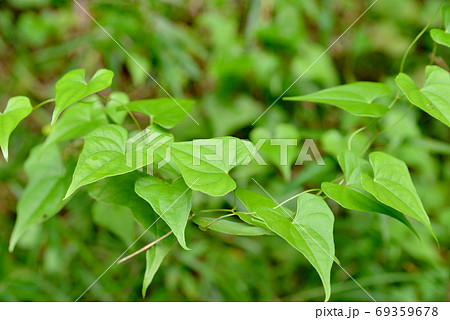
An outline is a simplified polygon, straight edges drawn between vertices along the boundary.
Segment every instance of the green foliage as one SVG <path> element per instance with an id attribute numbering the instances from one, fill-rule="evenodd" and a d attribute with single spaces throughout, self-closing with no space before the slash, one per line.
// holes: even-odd
<path id="1" fill-rule="evenodd" d="M 410 77 L 403 73 L 399 74 L 396 79 L 397 84 L 404 93 L 410 102 L 440 121 L 450 127 L 450 76 L 449 72 L 437 66 L 428 66 L 426 69 L 426 79 L 423 88 L 419 90 L 419 89 Z"/>
<path id="2" fill-rule="evenodd" d="M 386 95 L 390 92 L 388 87 L 382 83 L 362 82 L 356 82 L 327 89 L 307 95 L 295 97 L 285 98 L 285 100 L 296 101 L 307 101 L 320 103 L 331 104 L 343 109 L 357 116 L 382 117 L 388 111 L 388 107 L 384 105 L 372 102 L 376 99 Z"/>
<path id="3" fill-rule="evenodd" d="M 100 91 L 110 86 L 113 78 L 113 72 L 105 69 L 98 70 L 90 80 L 89 82 L 86 82 L 85 77 L 85 69 L 76 69 L 78 70 L 73 70 L 64 75 L 55 85 L 56 90 L 55 103 L 55 110 L 52 116 L 52 123 L 53 125 L 63 110 L 78 101 L 92 94 Z"/>
<path id="4" fill-rule="evenodd" d="M 450 47 L 450 5 L 447 5 L 442 8 L 442 13 L 445 30 L 437 29 L 432 29 L 430 32 L 432 38 L 435 42 L 445 46 Z"/>
<path id="5" fill-rule="evenodd" d="M 182 178 L 178 178 L 170 184 L 163 180 L 153 176 L 149 176 L 138 179 L 136 182 L 136 193 L 141 197 L 150 203 L 155 212 L 163 219 L 172 230 L 178 241 L 184 249 L 188 249 L 185 239 L 185 230 L 191 209 L 191 196 L 192 191 L 187 187 Z"/>
<path id="6" fill-rule="evenodd" d="M 394 51 L 411 41 L 404 36 L 421 20 L 422 9 L 407 2 L 420 13 L 406 31 L 384 24 L 386 33 L 370 26 L 359 30 L 352 45 L 344 46 L 331 56 L 324 56 L 298 86 L 289 86 L 326 48 L 321 45 L 336 37 L 331 31 L 339 21 L 330 21 L 334 9 L 314 2 L 275 2 L 269 6 L 252 1 L 245 7 L 230 5 L 231 16 L 220 15 L 219 2 L 207 2 L 199 17 L 190 12 L 184 28 L 166 17 L 187 15 L 185 9 L 158 2 L 138 13 L 125 3 L 115 7 L 91 4 L 116 37 L 133 43 L 133 55 L 141 65 L 158 74 L 157 80 L 178 98 L 167 98 L 146 78 L 147 74 L 112 44 L 92 33 L 33 54 L 46 78 L 56 79 L 56 73 L 66 70 L 66 52 L 87 42 L 99 49 L 100 62 L 83 58 L 80 63 L 90 70 L 98 63 L 111 69 L 99 69 L 87 83 L 84 69 L 69 70 L 55 85 L 55 99 L 47 100 L 33 108 L 29 99 L 21 95 L 10 99 L 0 119 L 0 144 L 4 157 L 8 161 L 8 143 L 14 146 L 13 158 L 0 172 L 8 187 L 17 199 L 17 214 L 8 249 L 28 261 L 23 252 L 45 248 L 37 266 L 64 280 L 72 276 L 64 273 L 72 263 L 78 269 L 72 282 L 87 288 L 103 270 L 96 269 L 98 256 L 108 259 L 136 243 L 146 242 L 146 264 L 137 262 L 113 282 L 132 285 L 118 289 L 123 299 L 135 298 L 137 274 L 145 269 L 141 293 L 145 299 L 148 289 L 152 300 L 164 300 L 163 288 L 175 299 L 204 300 L 250 300 L 254 291 L 262 300 L 319 300 L 325 291 L 325 300 L 368 299 L 361 293 L 355 293 L 333 262 L 343 261 L 343 268 L 356 260 L 360 269 L 356 275 L 363 286 L 371 286 L 380 299 L 409 299 L 402 292 L 417 292 L 415 296 L 442 297 L 431 282 L 444 283 L 449 276 L 442 254 L 430 238 L 448 241 L 449 214 L 447 194 L 450 171 L 448 136 L 450 124 L 450 74 L 438 47 L 434 47 L 424 84 L 420 90 L 414 74 L 394 73 L 390 67 L 400 53 Z M 37 12 L 15 18 L 17 7 L 9 13 L 0 11 L 0 50 L 11 45 L 9 26 L 20 20 L 23 37 L 37 47 L 58 36 L 58 26 L 51 15 L 40 29 Z M 296 164 L 301 138 L 321 140 L 325 166 L 314 163 Z M 449 6 L 443 7 L 445 30 L 431 29 L 431 40 L 449 47 Z M 427 116 L 416 109 L 406 109 L 410 102 L 447 126 L 432 126 L 418 117 Z M 108 300 L 111 283 L 91 291 L 93 297 Z M 23 82 L 11 89 L 11 93 L 33 87 L 33 80 L 23 75 Z M 424 53 L 410 62 L 420 72 L 427 57 Z M 59 55 L 61 61 L 53 73 L 46 74 L 43 64 L 57 64 Z M 36 100 L 48 98 L 51 91 L 29 93 Z M 415 38 L 402 58 L 401 72 L 410 51 L 420 37 Z M 374 16 L 388 18 L 395 10 L 379 10 Z M 266 192 L 267 196 L 253 191 L 252 178 Z M 32 69 L 32 62 L 11 64 L 15 68 Z M 42 105 L 55 101 L 52 118 Z M 288 86 L 293 97 L 276 99 Z M 429 280 L 416 276 L 425 264 Z M 416 231 L 416 220 L 423 224 L 430 233 Z M 96 255 L 91 254 L 85 242 L 95 242 Z M 17 125 L 31 114 L 29 128 Z M 264 106 L 278 101 L 259 119 Z M 317 23 L 312 36 L 306 21 Z M 59 259 L 61 251 L 71 255 L 71 260 Z M 202 44 L 200 34 L 208 34 L 207 43 Z M 307 102 L 300 106 L 282 100 Z M 61 301 L 72 298 L 58 292 Z M 289 198 L 279 205 L 275 198 Z M 0 251 L 8 262 L 13 257 Z M 103 96 L 97 93 L 112 86 Z M 386 41 L 388 32 L 395 40 Z M 129 81 L 139 88 L 125 86 Z M 297 198 L 296 206 L 287 202 Z M 324 103 L 340 108 L 325 108 Z M 378 63 L 385 66 L 379 74 Z M 258 151 L 266 162 L 260 163 Z"/>
<path id="7" fill-rule="evenodd" d="M 416 219 L 424 224 L 434 236 L 430 221 L 418 194 L 414 186 L 407 167 L 404 162 L 394 157 L 382 152 L 374 152 L 369 155 L 374 174 L 373 178 L 363 172 L 361 181 L 364 188 L 373 195 L 381 202 L 403 213 Z"/>
<path id="8" fill-rule="evenodd" d="M 0 146 L 4 157 L 7 162 L 8 160 L 8 154 L 9 138 L 12 132 L 21 121 L 29 115 L 32 111 L 32 107 L 30 101 L 27 97 L 14 97 L 9 100 L 5 109 L 3 113 L 0 113 Z"/>

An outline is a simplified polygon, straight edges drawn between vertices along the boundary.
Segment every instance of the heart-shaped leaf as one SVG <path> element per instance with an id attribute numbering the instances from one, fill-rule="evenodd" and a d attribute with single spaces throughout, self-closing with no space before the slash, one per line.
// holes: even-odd
<path id="1" fill-rule="evenodd" d="M 70 171 L 66 171 L 61 158 L 57 145 L 40 145 L 32 149 L 30 156 L 25 164 L 25 171 L 29 178 L 28 184 L 19 200 L 17 208 L 17 219 L 10 239 L 9 250 L 12 251 L 20 238 L 31 226 L 41 223 L 55 215 L 61 210 L 65 203 L 63 199 L 70 181 Z"/>
<path id="2" fill-rule="evenodd" d="M 141 226 L 146 229 L 150 227 L 157 219 L 158 217 L 149 204 L 135 193 L 135 184 L 138 178 L 145 176 L 145 174 L 135 171 L 129 173 L 104 179 L 92 184 L 87 187 L 90 196 L 96 200 L 107 204 L 118 205 L 131 211 L 134 217 Z M 148 230 L 152 233 L 155 234 L 156 227 Z M 160 222 L 164 225 L 166 224 L 162 221 Z M 156 224 L 158 225 L 159 220 Z"/>
<path id="3" fill-rule="evenodd" d="M 246 223 L 241 222 L 222 219 L 216 221 L 215 222 L 216 218 L 195 216 L 192 221 L 199 226 L 204 229 L 204 228 L 223 233 L 231 235 L 246 236 L 274 235 L 272 232 L 257 226 L 253 226 Z"/>
<path id="4" fill-rule="evenodd" d="M 167 147 L 166 142 L 168 143 L 173 139 L 170 135 L 162 132 L 153 126 L 135 136 L 129 140 L 127 130 L 118 125 L 108 124 L 100 127 L 90 133 L 86 138 L 84 147 L 79 157 L 77 166 L 75 170 L 72 182 L 66 196 L 67 197 L 80 187 L 102 179 L 108 177 L 119 175 L 129 172 L 153 162 L 150 151 L 163 147 Z"/>
<path id="5" fill-rule="evenodd" d="M 84 136 L 98 127 L 108 123 L 106 116 L 99 101 L 95 100 L 94 101 L 84 102 L 84 101 L 76 103 L 62 115 L 60 119 L 54 126 L 45 143 L 53 143 L 72 139 Z"/>
<path id="6" fill-rule="evenodd" d="M 358 184 L 350 186 L 336 184 L 334 183 L 324 182 L 321 186 L 322 189 L 327 196 L 335 201 L 344 208 L 351 210 L 383 214 L 387 215 L 405 224 L 411 231 L 417 235 L 416 231 L 411 224 L 402 213 L 388 206 L 381 203 L 373 196 L 365 190 L 363 188 L 361 184 Z"/>
<path id="7" fill-rule="evenodd" d="M 437 66 L 427 66 L 426 71 L 426 79 L 423 88 L 420 90 L 409 76 L 401 72 L 396 78 L 396 82 L 398 86 L 404 93 L 410 102 L 440 121 L 450 127 L 450 74 L 445 70 Z"/>
<path id="8" fill-rule="evenodd" d="M 259 200 L 262 196 L 250 191 L 242 189 L 237 189 L 236 194 L 250 212 L 256 209 L 256 215 L 263 220 L 269 229 L 284 239 L 295 248 L 303 254 L 318 272 L 323 284 L 325 290 L 326 302 L 329 298 L 331 293 L 330 276 L 331 269 L 334 259 L 334 247 L 333 232 L 334 216 L 324 200 L 317 196 L 305 193 L 298 197 L 298 205 L 297 212 L 295 216 L 291 211 L 283 207 L 273 208 L 278 205 L 266 196 L 264 201 L 259 202 L 255 199 Z"/>
<path id="9" fill-rule="evenodd" d="M 381 83 L 371 82 L 354 82 L 356 83 L 347 84 L 323 90 L 307 95 L 284 98 L 284 100 L 295 101 L 307 101 L 334 105 L 358 116 L 379 117 L 383 116 L 389 110 L 387 106 L 375 103 L 373 103 L 374 100 L 382 96 L 388 95 L 390 91 L 387 86 Z"/>
<path id="10" fill-rule="evenodd" d="M 7 162 L 8 160 L 8 152 L 9 138 L 11 134 L 18 124 L 31 113 L 33 109 L 31 105 L 30 100 L 26 97 L 20 96 L 10 98 L 5 109 L 3 113 L 0 113 L 0 146 L 4 157 Z"/>
<path id="11" fill-rule="evenodd" d="M 52 118 L 51 124 L 53 125 L 63 110 L 78 101 L 92 94 L 105 89 L 110 86 L 114 75 L 112 71 L 104 69 L 98 70 L 90 80 L 89 82 L 86 82 L 84 69 L 76 69 L 65 74 L 56 84 L 55 109 Z"/>
<path id="12" fill-rule="evenodd" d="M 128 107 L 131 111 L 146 114 L 153 120 L 153 122 L 158 124 L 165 128 L 172 128 L 177 124 L 182 122 L 187 114 L 190 112 L 193 101 L 184 99 L 158 98 L 160 99 L 155 99 L 139 100 L 128 103 Z"/>
<path id="13" fill-rule="evenodd" d="M 247 161 L 249 162 L 254 151 L 253 145 L 248 141 L 241 140 L 233 137 L 223 137 L 212 139 L 200 139 L 193 142 L 180 142 L 172 143 L 172 155 L 186 183 L 189 185 L 195 184 L 191 188 L 213 196 L 223 196 L 236 188 L 236 182 L 227 174 L 231 169 Z"/>
<path id="14" fill-rule="evenodd" d="M 372 194 L 376 199 L 384 204 L 393 208 L 398 211 L 423 223 L 430 231 L 434 235 L 429 218 L 426 212 L 414 186 L 406 164 L 402 161 L 392 156 L 382 152 L 372 152 L 369 157 L 374 173 L 374 179 L 366 174 L 362 174 L 362 184 L 365 190 Z"/>
<path id="15" fill-rule="evenodd" d="M 430 32 L 432 39 L 436 42 L 440 44 L 445 46 L 450 47 L 450 5 L 447 5 L 442 8 L 442 13 L 445 30 L 437 29 L 432 29 Z"/>
<path id="16" fill-rule="evenodd" d="M 181 177 L 177 179 L 170 184 L 163 180 L 153 176 L 145 176 L 137 180 L 135 188 L 136 193 L 150 204 L 155 211 L 167 224 L 171 229 L 182 247 L 187 250 L 190 249 L 186 246 L 185 237 L 185 231 L 191 208 L 191 202 L 192 192 L 190 188 L 186 185 Z"/>

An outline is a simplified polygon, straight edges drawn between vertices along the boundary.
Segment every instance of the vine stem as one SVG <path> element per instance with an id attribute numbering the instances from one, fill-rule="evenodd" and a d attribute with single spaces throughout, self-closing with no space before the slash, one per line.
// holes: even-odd
<path id="1" fill-rule="evenodd" d="M 309 189 L 302 192 L 284 201 L 272 209 L 275 209 L 280 207 L 284 204 L 296 198 L 305 193 L 315 191 L 320 191 L 321 189 L 316 188 L 314 189 Z"/>
<path id="2" fill-rule="evenodd" d="M 106 101 L 115 101 L 121 104 L 125 109 L 137 127 L 139 131 L 142 131 L 142 129 L 139 123 L 134 115 L 131 111 L 127 106 L 126 104 L 125 104 L 121 101 L 120 100 L 109 97 L 102 96 L 102 95 L 97 93 L 97 95 Z"/>
<path id="3" fill-rule="evenodd" d="M 174 232 L 172 230 L 170 231 L 161 237 L 148 244 L 142 248 L 131 254 L 118 261 L 117 263 L 120 264 L 124 262 L 141 253 L 150 249 L 155 245 L 169 236 Z M 192 219 L 195 215 L 196 214 L 192 214 L 189 218 L 188 221 Z"/>
<path id="4" fill-rule="evenodd" d="M 443 4 L 444 4 L 445 0 L 442 0 L 438 8 L 434 14 L 432 18 L 429 22 L 421 31 L 415 38 L 406 51 L 402 58 L 400 66 L 399 73 L 402 73 L 404 68 L 404 66 L 406 59 L 413 47 L 417 42 L 420 38 L 427 30 L 431 25 L 434 20 L 440 11 Z"/>
<path id="5" fill-rule="evenodd" d="M 357 130 L 349 137 L 348 144 L 348 150 L 352 151 L 351 150 L 351 144 L 353 139 L 357 134 L 361 132 L 367 128 L 367 126 L 365 126 Z"/>
<path id="6" fill-rule="evenodd" d="M 44 105 L 48 103 L 54 102 L 56 100 L 53 98 L 51 99 L 49 99 L 42 102 L 37 105 L 32 109 L 35 110 Z"/>
<path id="7" fill-rule="evenodd" d="M 218 221 L 227 217 L 233 216 L 237 214 L 234 212 L 231 213 L 226 215 L 224 215 L 219 217 L 215 219 L 208 224 L 204 227 L 202 228 L 207 228 L 214 223 Z"/>

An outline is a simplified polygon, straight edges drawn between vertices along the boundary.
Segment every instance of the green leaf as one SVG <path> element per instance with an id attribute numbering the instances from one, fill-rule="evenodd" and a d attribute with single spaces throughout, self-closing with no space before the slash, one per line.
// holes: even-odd
<path id="1" fill-rule="evenodd" d="M 68 187 L 70 180 L 70 172 L 66 170 L 62 162 L 59 150 L 57 145 L 40 145 L 32 149 L 30 156 L 25 163 L 25 171 L 29 178 L 28 184 L 19 200 L 17 207 L 17 219 L 10 239 L 9 250 L 12 251 L 20 238 L 30 227 L 41 223 L 58 213 L 64 205 L 63 197 Z"/>
<path id="2" fill-rule="evenodd" d="M 85 69 L 76 69 L 65 74 L 61 79 L 57 81 L 56 86 L 55 109 L 52 118 L 51 124 L 53 125 L 63 110 L 78 101 L 92 94 L 105 89 L 110 86 L 114 75 L 112 71 L 104 69 L 98 70 L 88 83 L 85 79 Z"/>
<path id="3" fill-rule="evenodd" d="M 128 103 L 128 107 L 131 111 L 146 114 L 153 120 L 153 122 L 158 124 L 165 128 L 173 128 L 177 124 L 182 122 L 187 114 L 190 112 L 193 101 L 191 100 L 181 99 L 161 98 L 159 99 L 155 99 L 139 100 Z"/>
<path id="4" fill-rule="evenodd" d="M 341 168 L 344 173 L 346 183 L 349 184 L 356 184 L 354 183 L 360 184 L 361 180 L 361 173 L 365 173 L 371 176 L 372 172 L 372 169 L 368 161 L 360 157 L 351 151 L 343 151 L 338 156 L 338 161 Z"/>
<path id="5" fill-rule="evenodd" d="M 100 202 L 95 202 L 92 208 L 93 218 L 94 223 L 106 229 L 114 234 L 120 239 L 127 245 L 129 245 L 133 242 L 134 238 L 134 229 L 135 223 L 130 211 L 128 208 L 122 206 L 111 204 L 107 204 Z"/>
<path id="6" fill-rule="evenodd" d="M 146 268 L 144 276 L 142 291 L 142 296 L 145 297 L 147 290 L 164 259 L 172 247 L 174 242 L 174 237 L 172 235 L 157 243 L 156 245 L 146 252 Z M 159 224 L 157 224 L 157 229 L 156 238 L 159 238 L 163 236 L 167 233 L 167 226 L 162 226 Z"/>
<path id="7" fill-rule="evenodd" d="M 94 101 L 84 102 L 84 101 L 76 103 L 62 115 L 60 119 L 54 126 L 46 141 L 48 144 L 72 139 L 84 136 L 98 127 L 108 123 L 106 116 L 102 109 L 102 104 L 96 100 Z"/>
<path id="8" fill-rule="evenodd" d="M 317 92 L 308 95 L 284 98 L 284 100 L 295 101 L 307 101 L 334 105 L 358 116 L 379 117 L 383 116 L 389 110 L 387 106 L 375 103 L 373 103 L 374 100 L 382 96 L 388 95 L 390 91 L 387 86 L 381 83 L 371 82 L 356 82 L 350 84 L 342 85 Z"/>
<path id="9" fill-rule="evenodd" d="M 404 93 L 410 102 L 440 121 L 450 127 L 450 74 L 445 70 L 437 66 L 427 66 L 426 71 L 426 79 L 423 88 L 419 90 L 419 89 L 414 82 L 408 75 L 401 73 L 396 77 L 396 82 L 398 86 Z"/>
<path id="10" fill-rule="evenodd" d="M 135 193 L 135 184 L 138 178 L 146 176 L 146 175 L 137 171 L 135 171 L 123 175 L 106 178 L 88 186 L 87 190 L 90 196 L 96 200 L 108 204 L 119 205 L 128 210 L 130 210 L 134 217 L 141 226 L 146 229 L 150 227 L 157 219 L 158 217 L 149 204 Z M 155 233 L 154 231 L 150 230 L 150 232 Z"/>
<path id="11" fill-rule="evenodd" d="M 277 204 L 268 198 L 258 206 L 254 198 L 261 198 L 261 195 L 242 189 L 238 189 L 236 193 L 239 198 L 246 206 L 249 211 L 256 209 L 256 215 L 260 217 L 270 229 L 284 239 L 295 248 L 303 254 L 318 272 L 323 284 L 325 291 L 325 301 L 329 299 L 331 293 L 330 276 L 331 269 L 334 259 L 334 249 L 333 230 L 334 216 L 324 200 L 317 196 L 305 193 L 298 197 L 298 205 L 297 212 L 295 216 L 288 209 L 281 207 L 273 209 Z"/>
<path id="12" fill-rule="evenodd" d="M 127 94 L 122 92 L 112 92 L 109 97 L 110 101 L 107 102 L 105 110 L 108 116 L 117 124 L 121 125 L 125 119 L 128 113 L 126 109 L 125 110 L 125 105 L 129 103 L 129 98 Z"/>
<path id="13" fill-rule="evenodd" d="M 414 186 L 407 167 L 404 162 L 394 157 L 382 152 L 372 152 L 369 157 L 374 173 L 374 178 L 362 173 L 362 186 L 379 201 L 386 205 L 391 207 L 398 211 L 423 223 L 430 231 L 434 235 L 429 218 L 426 212 Z"/>
<path id="14" fill-rule="evenodd" d="M 385 214 L 405 224 L 411 231 L 417 235 L 416 231 L 411 224 L 402 213 L 388 206 L 381 203 L 373 196 L 365 190 L 363 188 L 361 184 L 349 186 L 326 182 L 321 185 L 322 189 L 327 196 L 335 201 L 345 208 L 351 210 L 374 213 Z"/>
<path id="15" fill-rule="evenodd" d="M 102 179 L 107 177 L 119 175 L 129 172 L 146 165 L 154 159 L 149 158 L 147 152 L 150 148 L 157 149 L 167 147 L 164 142 L 169 143 L 172 139 L 170 135 L 165 133 L 161 133 L 158 129 L 152 126 L 134 137 L 129 141 L 127 139 L 128 135 L 127 130 L 118 125 L 109 124 L 100 127 L 90 133 L 86 138 L 84 147 L 80 155 L 71 185 L 66 196 L 67 197 L 80 187 Z M 127 141 L 129 149 L 127 154 Z M 157 144 L 161 141 L 162 145 Z"/>
<path id="16" fill-rule="evenodd" d="M 223 219 L 218 220 L 213 222 L 215 218 L 207 217 L 194 216 L 193 221 L 195 223 L 202 228 L 206 228 L 214 231 L 223 233 L 231 235 L 246 236 L 274 235 L 273 233 L 265 229 L 245 223 Z M 214 223 L 210 224 L 212 222 Z"/>
<path id="17" fill-rule="evenodd" d="M 186 142 L 177 142 L 172 144 L 172 155 L 185 181 L 192 189 L 200 191 L 213 196 L 223 196 L 236 188 L 236 182 L 227 174 L 231 169 L 250 160 L 253 153 L 253 145 L 248 141 L 241 140 L 233 137 L 223 137 L 212 139 L 202 139 Z"/>
<path id="18" fill-rule="evenodd" d="M 286 124 L 279 124 L 274 127 L 272 131 L 265 127 L 260 127 L 253 129 L 250 133 L 250 140 L 255 144 L 263 139 L 267 139 L 261 147 L 260 150 L 261 155 L 275 165 L 281 172 L 286 181 L 290 180 L 291 174 L 291 167 L 295 162 L 299 154 L 299 149 L 297 145 L 300 138 L 300 133 L 296 126 L 288 123 Z M 292 143 L 287 144 L 288 140 L 290 138 Z M 281 150 L 286 147 L 287 153 Z M 281 139 L 278 141 L 270 139 Z M 286 145 L 279 145 L 284 142 Z M 294 145 L 293 140 L 297 140 Z M 286 155 L 285 159 L 281 158 Z"/>
<path id="19" fill-rule="evenodd" d="M 7 162 L 8 160 L 8 152 L 9 138 L 11 134 L 18 124 L 31 113 L 33 109 L 31 105 L 30 101 L 27 97 L 19 96 L 18 97 L 14 97 L 9 100 L 5 109 L 3 113 L 0 113 L 0 146 L 4 157 Z"/>
<path id="20" fill-rule="evenodd" d="M 171 229 L 182 247 L 187 250 L 190 249 L 186 246 L 185 237 L 185 231 L 191 208 L 191 203 L 192 191 L 186 185 L 181 177 L 177 179 L 170 184 L 163 180 L 153 176 L 148 176 L 137 179 L 135 190 L 137 194 L 149 203 L 155 211 L 167 224 Z"/>
<path id="21" fill-rule="evenodd" d="M 449 47 L 450 47 L 450 5 L 447 5 L 442 8 L 443 23 L 444 21 L 445 30 L 437 29 L 432 29 L 430 32 L 432 39 L 439 44 Z"/>

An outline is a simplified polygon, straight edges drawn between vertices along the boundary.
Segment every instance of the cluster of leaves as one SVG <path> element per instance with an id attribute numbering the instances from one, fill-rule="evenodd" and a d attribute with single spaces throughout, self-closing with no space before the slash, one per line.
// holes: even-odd
<path id="1" fill-rule="evenodd" d="M 303 254 L 318 272 L 324 286 L 326 301 L 331 295 L 330 277 L 331 267 L 336 260 L 333 232 L 334 216 L 321 192 L 346 209 L 387 215 L 403 223 L 418 235 L 408 216 L 424 224 L 434 236 L 430 221 L 404 162 L 386 153 L 378 151 L 369 154 L 369 161 L 363 157 L 370 144 L 359 154 L 350 150 L 338 154 L 337 158 L 343 174 L 332 182 L 323 182 L 317 196 L 305 191 L 297 195 L 297 209 L 295 213 L 272 198 L 237 186 L 229 171 L 256 155 L 251 142 L 228 136 L 219 138 L 227 149 L 232 140 L 237 147 L 237 160 L 232 164 L 228 163 L 229 156 L 226 152 L 222 160 L 212 160 L 204 155 L 215 151 L 203 145 L 200 155 L 193 152 L 193 141 L 175 142 L 170 129 L 183 121 L 193 102 L 189 100 L 154 99 L 130 101 L 124 92 L 113 92 L 107 97 L 93 95 L 111 86 L 114 72 L 104 69 L 100 70 L 86 83 L 84 70 L 78 69 L 65 74 L 57 83 L 55 98 L 42 103 L 55 102 L 51 131 L 44 143 L 34 148 L 25 164 L 29 182 L 18 204 L 16 224 L 10 242 L 11 251 L 29 228 L 50 218 L 59 212 L 79 188 L 86 186 L 90 196 L 99 202 L 93 214 L 98 222 L 127 240 L 126 232 L 130 227 L 130 214 L 148 231 L 154 234 L 158 241 L 147 253 L 147 268 L 144 279 L 144 295 L 159 266 L 171 248 L 175 238 L 184 249 L 188 249 L 185 237 L 185 228 L 192 215 L 192 191 L 198 191 L 210 196 L 223 196 L 231 192 L 245 205 L 247 212 L 236 211 L 236 203 L 228 215 L 213 219 L 196 214 L 193 220 L 200 228 L 241 236 L 278 235 Z M 427 66 L 425 83 L 421 90 L 406 73 L 400 73 L 396 79 L 398 90 L 391 104 L 377 102 L 381 96 L 392 95 L 390 88 L 383 83 L 359 82 L 333 87 L 312 94 L 288 98 L 286 100 L 331 104 L 357 116 L 381 119 L 401 99 L 400 91 L 411 103 L 450 127 L 450 76 L 448 71 L 438 66 Z M 32 112 L 33 108 L 28 98 L 20 96 L 10 99 L 1 117 L 0 144 L 4 157 L 8 160 L 9 137 L 18 124 Z M 143 148 L 127 150 L 127 142 L 134 132 L 126 129 L 124 123 L 126 117 L 136 120 L 133 113 L 145 114 L 151 123 L 145 130 L 146 136 L 155 134 L 159 139 L 143 142 Z M 141 173 L 138 169 L 157 162 L 128 163 L 127 159 L 146 158 L 149 148 L 162 160 L 168 149 L 173 157 L 161 167 L 155 167 L 153 176 Z M 446 31 L 432 30 L 432 37 L 439 44 L 450 46 L 448 35 L 450 6 L 444 6 L 443 11 Z M 74 139 L 86 136 L 84 146 L 78 155 Z M 253 132 L 253 138 L 270 136 L 271 132 Z M 62 146 L 74 148 L 70 154 L 60 152 Z M 282 134 L 293 130 L 289 127 L 278 129 Z M 289 170 L 279 167 L 285 176 L 289 176 Z M 228 220 L 228 216 L 237 216 L 240 220 Z M 267 154 L 275 154 L 266 148 Z"/>

